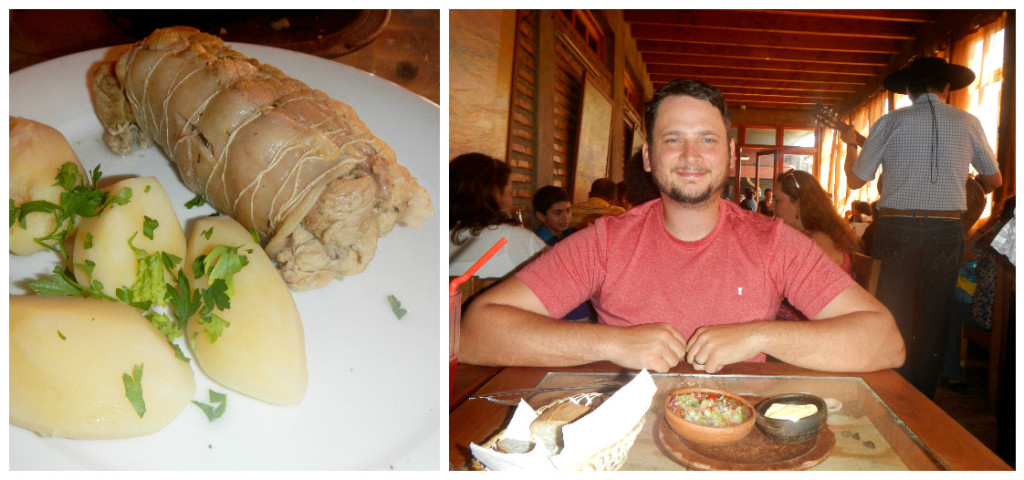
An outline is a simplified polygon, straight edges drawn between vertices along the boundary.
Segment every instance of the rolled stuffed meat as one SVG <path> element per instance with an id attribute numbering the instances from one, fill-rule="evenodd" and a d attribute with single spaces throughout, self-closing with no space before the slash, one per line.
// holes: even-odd
<path id="1" fill-rule="evenodd" d="M 264 248 L 277 265 L 289 287 L 295 290 L 319 288 L 334 280 L 363 271 L 375 254 L 377 238 L 390 232 L 397 222 L 417 228 L 434 213 L 428 193 L 396 159 L 392 148 L 371 133 L 351 107 L 284 74 L 280 70 L 234 51 L 219 38 L 185 26 L 157 30 L 133 46 L 113 64 L 99 65 L 93 78 L 94 102 L 105 131 L 103 140 L 121 156 L 155 141 L 174 162 L 185 184 L 219 211 L 231 216 L 248 229 L 257 230 Z"/>

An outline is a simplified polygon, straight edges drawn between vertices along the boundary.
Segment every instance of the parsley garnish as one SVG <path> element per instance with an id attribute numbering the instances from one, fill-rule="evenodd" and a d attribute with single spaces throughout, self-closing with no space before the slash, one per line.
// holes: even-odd
<path id="1" fill-rule="evenodd" d="M 75 280 L 72 272 L 59 266 L 55 267 L 50 277 L 38 280 L 29 284 L 29 288 L 41 296 L 65 296 L 86 297 L 116 301 L 116 299 L 102 292 L 103 286 L 101 282 L 91 279 L 91 274 L 96 264 L 90 260 L 86 260 L 84 264 L 74 264 L 83 270 L 88 277 L 89 285 L 85 286 L 80 284 Z"/>
<path id="2" fill-rule="evenodd" d="M 130 188 L 125 188 L 112 197 L 98 189 L 97 184 L 102 175 L 99 165 L 93 169 L 89 178 L 83 177 L 74 163 L 68 162 L 60 166 L 54 185 L 62 188 L 58 204 L 43 200 L 35 200 L 16 205 L 13 199 L 10 199 L 9 228 L 17 224 L 26 229 L 26 215 L 35 212 L 53 213 L 56 224 L 49 234 L 33 239 L 36 243 L 56 253 L 65 260 L 69 257 L 65 247 L 66 237 L 76 228 L 79 217 L 93 217 L 98 215 L 108 206 L 113 203 L 124 205 L 130 200 L 132 193 Z"/>
<path id="3" fill-rule="evenodd" d="M 227 295 L 233 295 L 234 291 L 233 280 L 233 275 L 238 272 L 247 265 L 248 261 L 247 257 L 238 253 L 239 247 L 230 247 L 223 245 L 217 245 L 212 249 L 210 253 L 202 257 L 203 267 L 203 273 L 208 276 L 211 287 L 215 284 L 217 280 L 223 280 L 226 285 L 226 291 Z"/>
<path id="4" fill-rule="evenodd" d="M 230 308 L 230 296 L 234 294 L 233 276 L 248 264 L 248 258 L 238 253 L 239 247 L 230 247 L 222 245 L 216 245 L 210 253 L 196 258 L 192 265 L 194 276 L 198 279 L 204 275 L 208 277 L 208 287 L 200 292 L 202 304 L 199 308 L 199 322 L 212 344 L 222 335 L 224 328 L 230 326 L 230 323 L 215 313 L 215 309 L 222 311 Z"/>
<path id="5" fill-rule="evenodd" d="M 197 195 L 183 205 L 188 209 L 191 209 L 195 207 L 203 206 L 206 203 L 202 196 Z"/>
<path id="6" fill-rule="evenodd" d="M 250 229 L 250 233 L 255 243 L 259 244 L 260 242 L 259 234 L 256 228 L 254 227 Z"/>
<path id="7" fill-rule="evenodd" d="M 387 299 L 396 318 L 400 319 L 407 313 L 407 309 L 401 308 L 401 302 L 393 295 L 388 295 Z"/>
<path id="8" fill-rule="evenodd" d="M 147 216 L 144 216 L 143 229 L 143 235 L 152 240 L 154 237 L 154 231 L 159 225 L 158 221 Z"/>
<path id="9" fill-rule="evenodd" d="M 62 334 L 62 332 L 58 330 L 57 331 L 58 336 L 62 341 L 66 340 L 66 336 Z"/>
<path id="10" fill-rule="evenodd" d="M 93 236 L 90 232 L 86 232 L 85 241 L 84 239 L 83 245 L 84 249 L 91 249 L 93 246 Z"/>
<path id="11" fill-rule="evenodd" d="M 125 394 L 140 418 L 142 418 L 146 411 L 146 408 L 142 393 L 142 387 L 141 383 L 143 370 L 143 364 L 138 364 L 133 366 L 131 377 L 125 372 L 122 377 L 125 388 Z"/>
<path id="12" fill-rule="evenodd" d="M 180 329 L 184 329 L 187 322 L 201 307 L 202 299 L 199 289 L 192 289 L 183 269 L 178 269 L 174 279 L 175 285 L 168 284 L 167 298 L 169 302 Z"/>
<path id="13" fill-rule="evenodd" d="M 211 227 L 206 230 L 202 231 L 201 233 L 207 241 L 208 240 L 209 240 L 213 232 L 214 228 L 215 227 Z"/>
<path id="14" fill-rule="evenodd" d="M 226 408 L 226 395 L 221 393 L 216 392 L 211 389 L 209 391 L 209 399 L 212 404 L 218 404 L 216 407 L 193 400 L 192 403 L 198 406 L 205 414 L 210 422 L 222 416 Z"/>

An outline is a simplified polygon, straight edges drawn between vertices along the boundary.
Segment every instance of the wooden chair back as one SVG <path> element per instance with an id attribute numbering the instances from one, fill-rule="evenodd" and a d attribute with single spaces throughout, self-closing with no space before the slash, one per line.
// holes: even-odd
<path id="1" fill-rule="evenodd" d="M 852 271 L 855 280 L 866 290 L 874 296 L 876 296 L 881 267 L 881 260 L 859 253 L 851 253 Z"/>
<path id="2" fill-rule="evenodd" d="M 986 406 L 991 411 L 996 411 L 1000 395 L 999 388 L 1007 359 L 1006 334 L 1009 324 L 1015 298 L 1015 267 L 1002 256 L 998 255 L 994 295 L 993 301 L 991 330 L 987 331 L 969 324 L 963 324 L 961 332 L 961 363 L 964 367 L 980 366 L 987 368 L 986 393 Z M 988 355 L 986 360 L 976 361 L 967 359 L 967 343 L 975 344 L 986 350 Z"/>

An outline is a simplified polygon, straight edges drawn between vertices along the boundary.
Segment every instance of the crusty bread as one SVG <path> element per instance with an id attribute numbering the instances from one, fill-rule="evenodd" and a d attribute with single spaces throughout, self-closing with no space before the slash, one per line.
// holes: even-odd
<path id="1" fill-rule="evenodd" d="M 593 408 L 566 401 L 554 405 L 546 409 L 532 422 L 530 427 L 531 437 L 535 443 L 545 449 L 551 455 L 557 454 L 563 446 L 562 435 L 562 427 L 575 421 L 591 411 Z"/>
<path id="2" fill-rule="evenodd" d="M 522 454 L 527 453 L 534 448 L 535 444 L 529 440 L 521 439 L 502 438 L 498 440 L 496 445 L 499 452 L 513 454 Z"/>

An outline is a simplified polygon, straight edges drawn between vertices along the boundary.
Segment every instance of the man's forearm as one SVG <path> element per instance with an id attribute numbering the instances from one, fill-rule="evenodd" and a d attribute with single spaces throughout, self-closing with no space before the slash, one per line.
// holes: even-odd
<path id="1" fill-rule="evenodd" d="M 461 325 L 459 361 L 481 365 L 522 366 L 573 366 L 600 360 L 598 344 L 601 333 L 593 331 L 604 326 L 582 323 L 566 322 L 512 306 L 496 304 L 471 305 Z"/>
<path id="2" fill-rule="evenodd" d="M 900 367 L 905 360 L 904 343 L 892 315 L 872 296 L 859 287 L 850 287 L 823 310 L 820 319 L 803 322 L 766 322 L 765 353 L 791 364 L 818 370 L 860 372 Z M 850 312 L 832 316 L 835 311 Z"/>
<path id="3" fill-rule="evenodd" d="M 867 183 L 854 174 L 853 169 L 858 156 L 858 148 L 854 145 L 847 145 L 846 156 L 844 164 L 844 171 L 846 176 L 848 187 L 853 190 L 860 188 Z"/>
<path id="4" fill-rule="evenodd" d="M 998 188 L 1002 185 L 1002 178 L 1000 173 L 989 175 L 978 175 L 977 179 L 982 186 L 983 190 L 986 194 L 991 192 Z"/>
<path id="5" fill-rule="evenodd" d="M 462 362 L 484 365 L 520 366 L 571 366 L 600 361 L 609 361 L 626 368 L 664 372 L 677 364 L 686 352 L 685 339 L 673 326 L 663 323 L 647 324 L 625 327 L 569 322 L 551 318 L 539 299 L 518 278 L 512 278 L 493 287 L 472 302 L 463 320 L 459 357 Z"/>
<path id="6" fill-rule="evenodd" d="M 765 353 L 787 363 L 806 368 L 823 371 L 848 372 L 866 372 L 902 366 L 904 356 L 902 341 L 894 324 L 891 329 L 884 327 L 885 315 L 874 312 L 859 312 L 826 320 L 800 322 L 782 321 L 769 322 L 768 330 L 770 334 Z M 865 325 L 877 325 L 866 330 Z"/>

